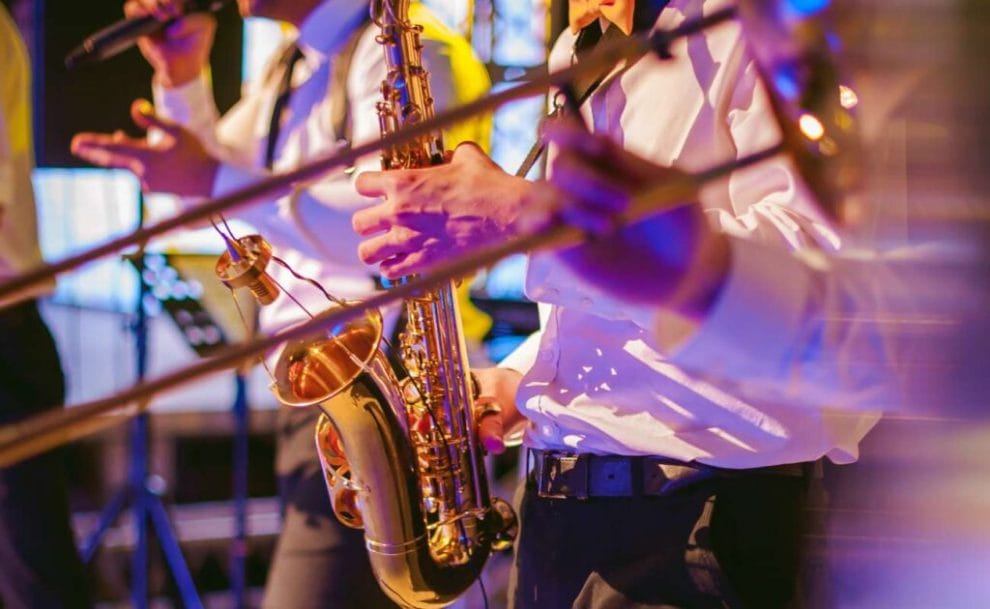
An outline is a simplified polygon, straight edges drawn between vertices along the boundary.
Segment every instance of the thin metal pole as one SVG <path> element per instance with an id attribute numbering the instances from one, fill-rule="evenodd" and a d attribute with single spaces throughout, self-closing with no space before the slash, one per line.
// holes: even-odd
<path id="1" fill-rule="evenodd" d="M 235 609 L 244 609 L 246 605 L 247 509 L 248 494 L 249 440 L 249 416 L 246 375 L 244 371 L 238 370 L 235 376 L 235 397 L 233 412 L 235 425 L 234 436 L 233 475 L 233 500 L 235 529 L 230 552 L 230 573 L 231 586 Z"/>

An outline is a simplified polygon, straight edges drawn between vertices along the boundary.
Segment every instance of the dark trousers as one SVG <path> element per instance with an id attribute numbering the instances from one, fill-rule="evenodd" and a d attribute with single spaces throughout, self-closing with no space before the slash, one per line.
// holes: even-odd
<path id="1" fill-rule="evenodd" d="M 64 455 L 57 450 L 0 470 L 0 596 L 6 609 L 82 608 L 91 606 L 83 567 L 78 554 L 70 521 Z M 53 339 L 39 314 L 35 303 L 31 301 L 0 310 L 0 423 L 11 423 L 43 411 L 60 407 L 64 399 L 64 378 Z"/>
<path id="2" fill-rule="evenodd" d="M 808 478 L 778 475 L 752 475 L 703 481 L 663 497 L 569 499 L 538 498 L 533 482 L 527 485 L 520 507 L 521 526 L 510 587 L 510 608 L 528 609 L 780 609 L 796 607 L 796 586 L 802 562 L 802 537 L 807 525 Z"/>
<path id="3" fill-rule="evenodd" d="M 372 573 L 364 542 L 363 531 L 347 528 L 339 522 L 333 513 L 315 446 L 314 431 L 319 412 L 317 408 L 302 409 L 282 407 L 279 413 L 276 466 L 283 512 L 283 522 L 267 581 L 263 606 L 268 609 L 397 609 L 382 591 Z"/>

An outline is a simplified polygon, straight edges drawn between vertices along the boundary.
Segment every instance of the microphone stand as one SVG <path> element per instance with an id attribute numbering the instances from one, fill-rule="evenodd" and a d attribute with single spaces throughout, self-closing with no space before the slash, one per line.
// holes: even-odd
<path id="1" fill-rule="evenodd" d="M 132 522 L 135 534 L 135 543 L 131 558 L 131 605 L 136 609 L 148 609 L 149 538 L 148 523 L 152 524 L 154 531 L 183 603 L 186 609 L 199 609 L 203 608 L 169 516 L 162 501 L 166 483 L 161 477 L 150 473 L 149 462 L 150 415 L 143 409 L 130 423 L 128 476 L 125 485 L 119 489 L 103 511 L 96 527 L 85 539 L 81 552 L 83 563 L 90 564 L 106 533 L 128 507 L 132 510 Z M 136 368 L 136 379 L 139 384 L 146 378 L 148 354 L 148 317 L 144 304 L 145 297 L 151 293 L 143 278 L 145 263 L 144 243 L 131 257 L 138 275 L 138 289 L 135 315 L 129 329 L 133 333 Z M 143 194 L 138 195 L 138 224 L 143 225 L 145 206 Z"/>

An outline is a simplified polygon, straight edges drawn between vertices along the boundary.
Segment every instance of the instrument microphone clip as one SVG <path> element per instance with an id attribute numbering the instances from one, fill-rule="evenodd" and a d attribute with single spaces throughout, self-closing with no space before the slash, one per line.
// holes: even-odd
<path id="1" fill-rule="evenodd" d="M 227 250 L 218 260 L 215 269 L 216 274 L 221 281 L 231 289 L 247 287 L 260 305 L 272 304 L 281 291 L 267 274 L 266 269 L 272 257 L 272 249 L 269 243 L 258 235 L 247 235 L 234 241 L 226 238 Z"/>

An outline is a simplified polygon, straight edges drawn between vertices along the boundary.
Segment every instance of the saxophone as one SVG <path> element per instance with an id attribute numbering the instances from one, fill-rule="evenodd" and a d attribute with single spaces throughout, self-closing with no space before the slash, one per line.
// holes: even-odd
<path id="1" fill-rule="evenodd" d="M 316 430 L 317 447 L 336 516 L 344 525 L 364 529 L 371 565 L 383 590 L 400 605 L 416 609 L 448 606 L 478 578 L 491 550 L 508 549 L 514 536 L 515 514 L 505 501 L 491 498 L 480 447 L 474 433 L 473 394 L 454 283 L 404 302 L 408 323 L 398 345 L 399 375 L 384 352 L 382 315 L 373 310 L 358 320 L 335 328 L 321 338 L 292 342 L 285 347 L 275 367 L 273 388 L 280 402 L 297 406 L 318 405 L 322 411 Z M 409 0 L 373 0 L 372 18 L 380 30 L 377 40 L 384 48 L 388 72 L 377 107 L 383 136 L 432 116 L 434 110 L 427 73 L 421 62 L 421 27 L 408 22 Z M 436 133 L 382 152 L 382 168 L 419 168 L 444 162 L 442 134 Z"/>

